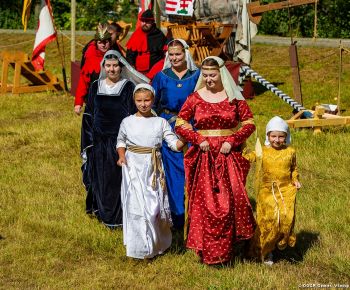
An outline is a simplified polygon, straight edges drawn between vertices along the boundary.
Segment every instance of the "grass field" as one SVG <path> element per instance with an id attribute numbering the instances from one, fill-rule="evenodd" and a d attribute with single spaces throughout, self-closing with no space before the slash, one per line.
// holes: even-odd
<path id="1" fill-rule="evenodd" d="M 85 195 L 81 181 L 79 149 L 81 119 L 73 114 L 73 96 L 47 92 L 35 94 L 13 95 L 0 95 L 0 289 L 294 289 L 311 284 L 350 284 L 350 216 L 348 211 L 350 204 L 350 156 L 349 152 L 350 128 L 330 128 L 315 137 L 310 130 L 292 130 L 292 142 L 297 151 L 299 170 L 303 186 L 297 197 L 296 231 L 298 238 L 296 248 L 278 255 L 278 262 L 271 267 L 260 264 L 235 260 L 229 266 L 211 267 L 200 264 L 195 254 L 176 244 L 165 254 L 151 261 L 138 261 L 126 258 L 120 230 L 110 231 L 84 213 Z M 338 60 L 337 49 L 299 47 L 299 57 L 305 107 L 310 108 L 317 103 L 336 103 L 337 92 Z M 292 96 L 292 84 L 287 47 L 278 47 L 255 45 L 253 49 L 253 58 L 252 68 Z M 257 95 L 255 99 L 248 101 L 256 120 L 259 136 L 263 139 L 266 122 L 273 116 L 278 115 L 288 119 L 291 115 L 291 108 L 261 86 L 255 84 Z M 344 58 L 341 101 L 344 115 L 350 115 L 350 54 L 345 54 Z M 50 44 L 47 50 L 46 67 L 59 75 L 60 71 L 57 51 L 54 44 Z M 1 34 L 0 39 L 1 46 L 28 40 L 33 35 L 17 35 Z M 31 52 L 32 42 L 10 48 Z M 252 170 L 247 186 L 253 205 L 255 198 L 252 188 Z M 65 43 L 67 61 L 70 56 L 68 39 Z M 255 141 L 253 135 L 248 144 L 252 147 Z M 84 43 L 88 38 L 79 37 L 78 41 Z"/>

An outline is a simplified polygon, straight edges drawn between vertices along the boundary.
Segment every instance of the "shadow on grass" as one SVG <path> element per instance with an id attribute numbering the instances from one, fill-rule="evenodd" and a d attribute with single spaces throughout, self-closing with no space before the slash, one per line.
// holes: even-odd
<path id="1" fill-rule="evenodd" d="M 6 238 L 0 234 L 0 240 L 4 240 Z"/>
<path id="2" fill-rule="evenodd" d="M 180 255 L 184 254 L 186 251 L 185 243 L 184 238 L 184 231 L 182 230 L 176 229 L 172 229 L 172 242 L 171 246 L 169 250 L 170 253 Z"/>
<path id="3" fill-rule="evenodd" d="M 255 95 L 256 96 L 263 94 L 267 91 L 269 91 L 266 87 L 261 84 L 257 82 L 253 82 L 253 86 Z M 277 87 L 284 84 L 284 82 L 273 82 L 272 84 Z"/>
<path id="4" fill-rule="evenodd" d="M 322 130 L 323 133 L 335 134 L 342 133 L 350 133 L 350 126 L 331 126 L 327 127 L 323 127 Z"/>
<path id="5" fill-rule="evenodd" d="M 280 260 L 285 260 L 291 263 L 299 263 L 303 261 L 305 256 L 309 250 L 313 247 L 318 245 L 319 243 L 319 233 L 313 232 L 302 231 L 297 234 L 297 240 L 295 248 L 291 248 L 289 247 L 283 251 L 276 250 L 274 253 L 274 258 L 275 262 L 282 261 Z"/>
<path id="6" fill-rule="evenodd" d="M 7 131 L 1 131 L 0 134 L 0 136 L 12 136 L 19 135 L 17 132 Z"/>

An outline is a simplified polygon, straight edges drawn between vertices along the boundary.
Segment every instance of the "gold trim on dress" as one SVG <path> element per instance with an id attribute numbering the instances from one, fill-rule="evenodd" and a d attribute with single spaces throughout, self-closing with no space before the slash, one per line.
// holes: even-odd
<path id="1" fill-rule="evenodd" d="M 251 125 L 255 125 L 254 119 L 253 118 L 249 118 L 251 119 L 248 119 L 244 121 L 241 122 L 242 127 L 243 126 L 251 124 Z"/>
<path id="2" fill-rule="evenodd" d="M 231 128 L 229 129 L 222 129 L 204 130 L 198 130 L 197 132 L 201 134 L 203 136 L 213 137 L 218 136 L 230 136 L 237 131 L 236 130 L 235 128 Z"/>
<path id="3" fill-rule="evenodd" d="M 175 125 L 175 127 L 177 127 L 187 124 L 189 124 L 189 122 L 179 117 L 177 117 Z"/>

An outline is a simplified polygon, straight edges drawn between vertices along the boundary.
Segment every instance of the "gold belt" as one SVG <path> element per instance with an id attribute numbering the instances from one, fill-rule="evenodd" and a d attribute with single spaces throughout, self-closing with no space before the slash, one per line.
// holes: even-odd
<path id="1" fill-rule="evenodd" d="M 233 133 L 237 131 L 235 128 L 232 128 L 228 129 L 222 129 L 204 130 L 197 130 L 197 132 L 203 136 L 210 136 L 208 137 L 215 136 L 229 136 L 233 134 Z"/>
<path id="2" fill-rule="evenodd" d="M 164 172 L 161 161 L 161 154 L 158 147 L 153 147 L 133 146 L 128 146 L 127 149 L 128 151 L 139 154 L 151 154 L 151 158 L 154 172 L 152 183 L 152 187 L 155 191 L 156 187 L 157 175 L 158 171 L 161 185 L 164 191 L 165 185 L 165 181 Z"/>
<path id="3" fill-rule="evenodd" d="M 167 114 L 172 114 L 177 116 L 178 114 L 178 112 L 174 112 L 166 109 L 163 109 L 162 111 Z"/>

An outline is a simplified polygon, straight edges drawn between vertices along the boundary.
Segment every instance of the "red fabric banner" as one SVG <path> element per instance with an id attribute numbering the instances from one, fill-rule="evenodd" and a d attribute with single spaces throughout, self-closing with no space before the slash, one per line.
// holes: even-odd
<path id="1" fill-rule="evenodd" d="M 57 33 L 54 27 L 51 4 L 49 0 L 42 1 L 42 6 L 41 11 L 39 16 L 39 20 L 32 56 L 32 61 L 33 65 L 37 71 L 44 70 L 45 50 L 46 46 L 49 42 L 53 41 L 56 37 Z"/>

